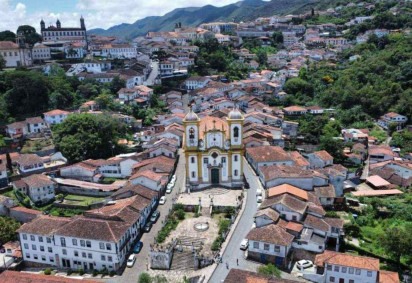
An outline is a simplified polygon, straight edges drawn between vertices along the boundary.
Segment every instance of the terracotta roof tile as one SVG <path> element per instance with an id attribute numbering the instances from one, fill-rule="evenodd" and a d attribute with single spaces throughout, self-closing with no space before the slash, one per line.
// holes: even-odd
<path id="1" fill-rule="evenodd" d="M 305 191 L 294 186 L 287 184 L 283 184 L 278 186 L 272 187 L 267 190 L 267 194 L 268 198 L 284 194 L 289 194 L 299 198 L 306 201 L 308 200 L 308 193 Z"/>
<path id="2" fill-rule="evenodd" d="M 32 220 L 31 222 L 23 224 L 16 232 L 23 233 L 42 235 L 51 235 L 59 229 L 70 222 L 72 218 L 67 218 L 48 216 L 42 215 Z"/>
<path id="3" fill-rule="evenodd" d="M 333 158 L 327 151 L 323 150 L 321 151 L 317 151 L 313 153 L 319 158 L 324 161 L 328 161 L 333 160 Z"/>
<path id="4" fill-rule="evenodd" d="M 379 259 L 368 257 L 363 256 L 359 256 L 326 250 L 323 254 L 316 255 L 315 260 L 315 266 L 324 266 L 326 262 L 328 264 L 344 266 L 357 268 L 370 270 L 375 271 L 379 271 L 380 268 L 379 263 Z"/>
<path id="5" fill-rule="evenodd" d="M 254 272 L 244 270 L 236 269 L 230 269 L 229 273 L 223 282 L 228 283 L 291 283 L 298 282 L 298 281 L 268 277 Z"/>
<path id="6" fill-rule="evenodd" d="M 246 238 L 250 240 L 263 242 L 278 245 L 287 246 L 291 245 L 294 238 L 295 237 L 284 230 L 284 229 L 279 226 L 275 224 L 270 224 L 265 226 L 257 228 L 252 229 L 248 234 Z"/>
<path id="7" fill-rule="evenodd" d="M 255 215 L 255 217 L 263 216 L 264 215 L 268 217 L 275 222 L 279 219 L 279 213 L 277 212 L 273 209 L 269 207 L 257 211 Z"/>
<path id="8" fill-rule="evenodd" d="M 83 283 L 98 283 L 99 281 L 85 279 L 81 280 L 76 279 L 72 278 L 68 278 L 59 276 L 46 275 L 30 273 L 13 271 L 8 270 L 0 274 L 0 282 L 5 283 L 17 283 L 15 282 L 22 283 L 77 283 L 75 282 Z"/>
<path id="9" fill-rule="evenodd" d="M 270 162 L 289 161 L 293 159 L 280 147 L 278 146 L 259 146 L 261 147 L 257 147 L 247 148 L 246 151 L 247 155 L 248 155 L 252 158 L 254 162 Z"/>
<path id="10" fill-rule="evenodd" d="M 387 271 L 381 270 L 379 273 L 379 283 L 400 283 L 399 274 L 396 272 Z"/>

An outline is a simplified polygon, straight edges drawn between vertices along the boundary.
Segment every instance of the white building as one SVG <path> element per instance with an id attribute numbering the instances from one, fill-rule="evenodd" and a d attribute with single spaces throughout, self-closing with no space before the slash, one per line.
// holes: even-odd
<path id="1" fill-rule="evenodd" d="M 243 185 L 243 175 L 242 158 L 244 149 L 242 135 L 244 118 L 239 110 L 235 109 L 230 112 L 225 120 L 215 117 L 206 116 L 201 119 L 192 111 L 187 114 L 183 121 L 185 131 L 183 147 L 185 151 L 186 165 L 186 174 L 187 182 L 193 189 L 206 187 L 212 185 L 224 185 L 230 187 L 237 187 Z"/>
<path id="2" fill-rule="evenodd" d="M 117 58 L 128 59 L 136 58 L 137 54 L 137 48 L 131 45 L 127 44 L 109 44 L 103 46 L 101 52 L 101 56 L 113 59 Z"/>
<path id="3" fill-rule="evenodd" d="M 22 48 L 17 44 L 13 42 L 9 41 L 3 41 L 1 42 L 0 43 L 0 55 L 5 59 L 6 63 L 6 67 L 32 66 L 32 58 L 30 50 L 25 48 Z"/>
<path id="4" fill-rule="evenodd" d="M 50 47 L 47 46 L 40 43 L 36 43 L 33 48 L 32 50 L 32 54 L 33 60 L 50 60 L 51 58 L 51 54 Z"/>
<path id="5" fill-rule="evenodd" d="M 29 176 L 13 182 L 14 189 L 19 191 L 25 194 L 35 203 L 39 202 L 46 203 L 51 200 L 55 198 L 55 183 L 45 175 L 39 174 L 34 174 Z"/>
<path id="6" fill-rule="evenodd" d="M 80 19 L 80 28 L 72 27 L 62 28 L 61 23 L 58 19 L 56 22 L 56 26 L 51 25 L 46 28 L 45 22 L 41 19 L 40 25 L 43 42 L 48 42 L 61 41 L 73 43 L 75 42 L 78 43 L 87 44 L 87 37 L 85 23 L 83 16 Z"/>
<path id="7" fill-rule="evenodd" d="M 70 113 L 70 112 L 58 109 L 56 109 L 43 113 L 45 122 L 49 125 L 58 124 L 62 123 L 68 116 Z"/>
<path id="8" fill-rule="evenodd" d="M 187 79 L 186 78 L 185 85 L 187 90 L 193 90 L 201 88 L 204 88 L 210 80 L 210 78 L 206 77 L 191 77 Z"/>
<path id="9" fill-rule="evenodd" d="M 396 126 L 396 130 L 401 130 L 407 121 L 408 120 L 407 117 L 394 112 L 390 112 L 380 117 L 379 121 L 378 119 L 378 124 L 385 129 L 388 129 L 391 124 L 397 125 Z"/>

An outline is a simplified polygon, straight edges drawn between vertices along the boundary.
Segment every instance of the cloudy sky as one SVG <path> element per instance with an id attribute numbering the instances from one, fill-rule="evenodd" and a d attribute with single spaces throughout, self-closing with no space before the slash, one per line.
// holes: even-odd
<path id="1" fill-rule="evenodd" d="M 106 28 L 123 23 L 132 23 L 138 19 L 148 16 L 153 16 L 162 15 L 176 8 L 186 7 L 190 6 L 194 7 L 198 7 L 210 4 L 217 6 L 222 6 L 239 1 L 237 0 L 139 0 L 124 1 L 116 0 L 0 0 L 0 31 L 5 30 L 12 30 L 14 33 L 19 25 L 28 24 L 34 26 L 38 31 L 40 19 L 44 19 L 46 26 L 53 23 L 59 18 L 63 26 L 78 26 L 80 15 L 85 16 L 86 26 L 88 29 L 97 28 Z"/>

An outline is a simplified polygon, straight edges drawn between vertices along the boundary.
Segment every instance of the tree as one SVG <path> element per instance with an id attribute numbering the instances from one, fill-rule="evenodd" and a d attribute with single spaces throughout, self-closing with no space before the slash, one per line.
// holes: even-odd
<path id="1" fill-rule="evenodd" d="M 125 80 L 122 79 L 118 76 L 117 76 L 110 82 L 109 87 L 109 88 L 112 94 L 116 94 L 119 90 L 125 86 L 126 84 Z"/>
<path id="2" fill-rule="evenodd" d="M 265 266 L 259 266 L 257 270 L 258 273 L 264 275 L 274 278 L 280 278 L 281 276 L 281 272 L 276 266 L 271 263 L 270 263 Z"/>
<path id="3" fill-rule="evenodd" d="M 0 41 L 10 41 L 15 42 L 16 40 L 16 34 L 8 30 L 0 32 Z"/>
<path id="4" fill-rule="evenodd" d="M 4 69 L 6 66 L 6 61 L 2 55 L 0 53 L 0 71 Z"/>
<path id="5" fill-rule="evenodd" d="M 5 83 L 8 89 L 5 94 L 4 97 L 8 113 L 13 117 L 17 117 L 37 115 L 48 108 L 48 95 L 50 90 L 50 86 L 46 78 L 40 73 L 28 71 L 14 71 L 6 74 Z"/>
<path id="6" fill-rule="evenodd" d="M 118 120 L 106 115 L 93 115 L 85 113 L 86 114 L 74 114 L 69 116 L 64 122 L 53 127 L 53 136 L 57 149 L 61 151 L 64 156 L 71 162 L 76 162 L 91 158 L 96 159 L 103 158 L 107 158 L 118 152 L 120 148 L 117 144 L 119 137 L 125 135 L 125 126 L 118 121 Z"/>
<path id="7" fill-rule="evenodd" d="M 405 225 L 405 227 L 394 226 L 386 229 L 385 233 L 381 237 L 380 244 L 388 254 L 392 256 L 399 264 L 402 256 L 407 256 L 412 254 L 412 225 Z"/>
<path id="8" fill-rule="evenodd" d="M 341 140 L 333 138 L 333 137 L 322 136 L 321 138 L 320 136 L 320 145 L 319 149 L 321 150 L 325 150 L 330 154 L 333 156 L 335 164 L 336 163 L 343 163 L 345 159 L 345 157 L 343 153 L 343 143 Z"/>
<path id="9" fill-rule="evenodd" d="M 16 231 L 20 226 L 18 222 L 11 218 L 7 217 L 0 217 L 0 244 L 2 244 L 6 243 L 10 241 L 17 240 L 17 236 Z"/>
<path id="10" fill-rule="evenodd" d="M 41 41 L 41 35 L 39 35 L 34 27 L 27 25 L 21 25 L 23 26 L 19 26 L 17 30 L 17 34 L 22 33 L 24 34 L 25 40 L 27 44 L 33 45 L 36 43 Z"/>
<path id="11" fill-rule="evenodd" d="M 152 283 L 152 280 L 151 276 L 147 273 L 144 272 L 140 274 L 138 279 L 138 283 Z"/>
<path id="12" fill-rule="evenodd" d="M 287 81 L 284 86 L 284 90 L 289 94 L 304 94 L 309 96 L 313 96 L 314 89 L 312 85 L 306 81 L 302 79 L 298 78 L 294 78 L 287 80 Z"/>
<path id="13" fill-rule="evenodd" d="M 268 57 L 266 51 L 263 49 L 259 49 L 257 53 L 256 54 L 258 62 L 261 66 L 263 66 L 267 65 Z"/>

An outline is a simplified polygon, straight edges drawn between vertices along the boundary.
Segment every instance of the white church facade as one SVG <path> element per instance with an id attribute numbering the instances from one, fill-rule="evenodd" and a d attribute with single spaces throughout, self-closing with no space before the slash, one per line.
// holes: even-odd
<path id="1" fill-rule="evenodd" d="M 238 109 L 234 109 L 229 113 L 227 118 L 223 119 L 215 117 L 207 116 L 200 119 L 192 110 L 186 115 L 183 121 L 185 132 L 183 144 L 186 162 L 186 184 L 193 190 L 205 188 L 213 186 L 220 186 L 234 188 L 243 186 L 243 170 L 242 157 L 244 153 L 243 139 L 242 137 L 244 118 Z"/>

